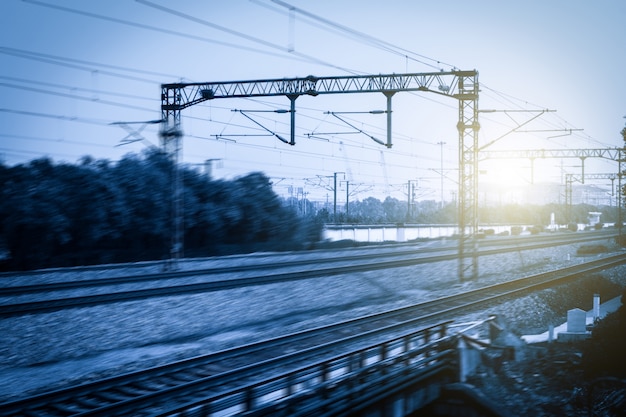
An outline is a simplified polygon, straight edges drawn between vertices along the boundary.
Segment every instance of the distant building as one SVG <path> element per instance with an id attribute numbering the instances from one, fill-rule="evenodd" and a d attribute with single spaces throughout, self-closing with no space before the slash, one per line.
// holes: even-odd
<path id="1" fill-rule="evenodd" d="M 591 226 L 593 226 L 600 223 L 600 217 L 602 213 L 600 212 L 589 212 L 588 215 L 588 224 Z"/>

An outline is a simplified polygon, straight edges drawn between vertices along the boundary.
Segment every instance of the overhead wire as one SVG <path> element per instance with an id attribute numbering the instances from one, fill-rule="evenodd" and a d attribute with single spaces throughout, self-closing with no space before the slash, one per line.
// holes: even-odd
<path id="1" fill-rule="evenodd" d="M 52 54 L 30 51 L 19 48 L 4 47 L 4 46 L 0 48 L 0 52 L 7 54 L 12 54 L 17 56 L 22 55 L 28 55 L 44 59 L 48 59 L 77 64 L 95 66 L 117 70 L 119 71 L 130 72 L 138 74 L 162 77 L 178 78 L 175 75 L 148 70 L 138 69 L 105 63 L 73 58 L 57 56 Z"/>
<path id="2" fill-rule="evenodd" d="M 112 106 L 130 109 L 150 112 L 154 112 L 154 109 L 144 107 L 136 106 L 130 104 L 99 99 L 100 98 L 86 97 L 77 95 L 58 92 L 36 88 L 0 82 L 0 87 L 12 88 L 21 90 L 50 95 L 74 99 L 76 100 L 87 101 L 92 103 Z"/>
<path id="3" fill-rule="evenodd" d="M 171 35 L 187 37 L 202 41 L 208 41 L 230 47 L 244 49 L 255 52 L 261 52 L 257 49 L 243 47 L 242 45 L 230 44 L 216 41 L 179 32 L 168 30 L 125 20 L 69 8 L 55 5 L 36 0 L 23 0 L 27 3 L 35 5 L 48 7 L 67 12 L 75 13 L 91 17 L 148 30 L 157 31 Z M 355 39 L 363 39 L 364 43 L 369 44 L 380 49 L 400 56 L 404 50 L 405 53 L 413 53 L 365 34 L 336 23 L 316 15 L 311 14 L 307 16 L 315 21 L 319 21 L 329 28 L 333 28 L 336 32 L 345 33 Z M 56 62 L 54 58 L 37 55 L 21 54 L 0 49 L 0 52 L 11 54 L 25 58 L 32 59 L 37 59 L 43 62 L 52 62 L 59 65 L 64 64 L 61 62 Z M 424 58 L 428 61 L 440 64 L 449 65 L 422 55 L 417 54 L 415 55 Z M 154 5 L 163 8 L 163 6 L 159 6 L 154 3 L 144 0 L 138 0 L 139 3 Z M 214 25 L 210 22 L 198 18 L 196 23 Z M 293 7 L 287 3 L 282 1 L 273 1 L 274 3 L 279 4 L 284 7 L 288 6 Z M 277 48 L 284 52 L 284 48 L 271 43 L 266 47 Z M 262 44 L 263 40 L 254 37 L 250 37 L 249 41 L 255 41 Z M 70 63 L 72 61 L 66 61 L 65 66 L 74 65 L 79 68 L 78 62 Z M 284 58 L 284 54 L 277 54 L 269 53 Z M 299 13 L 306 15 L 303 10 L 298 9 Z M 186 18 L 196 19 L 193 16 L 186 15 Z M 77 118 L 65 118 L 62 120 L 74 120 Z M 293 56 L 292 52 L 287 51 L 288 56 Z M 248 35 L 237 32 L 245 38 Z M 326 64 L 322 61 L 316 60 L 317 63 Z M 425 97 L 423 99 L 434 101 L 429 98 Z M 437 68 L 431 64 L 425 64 L 430 66 Z M 53 116 L 57 119 L 61 116 Z M 330 66 L 337 68 L 335 65 Z M 266 53 L 266 50 L 261 53 Z M 589 140 L 596 140 L 591 138 Z M 216 25 L 215 28 L 220 25 Z M 50 117 L 49 115 L 44 117 Z"/>
<path id="4" fill-rule="evenodd" d="M 106 145 L 99 143 L 93 142 L 89 142 L 70 140 L 63 138 L 50 138 L 27 136 L 28 135 L 10 134 L 0 133 L 0 137 L 21 139 L 26 140 L 39 141 L 57 143 L 65 143 L 78 145 L 82 145 L 105 148 L 110 148 L 110 145 Z"/>
<path id="5" fill-rule="evenodd" d="M 223 46 L 276 57 L 285 58 L 285 54 L 279 54 L 268 51 L 264 51 L 253 48 L 231 43 L 194 35 L 182 32 L 149 25 L 137 22 L 121 19 L 99 14 L 57 5 L 35 0 L 21 0 L 24 2 L 34 5 L 54 9 L 65 12 L 120 24 L 137 28 L 185 38 L 207 43 Z M 295 55 L 292 59 L 298 59 Z"/>
<path id="6" fill-rule="evenodd" d="M 77 60 L 54 56 L 47 54 L 42 54 L 10 48 L 2 51 L 6 53 L 31 59 L 41 60 L 47 62 L 59 65 L 64 65 L 88 71 L 93 71 L 93 69 L 79 66 L 71 63 L 77 63 L 101 66 L 118 69 L 126 71 L 131 69 L 86 61 L 82 60 Z M 67 12 L 76 13 L 95 18 L 99 18 L 117 23 L 128 24 L 145 29 L 156 29 L 142 24 L 135 24 L 131 22 L 92 13 L 55 5 L 35 0 L 26 0 L 26 2 L 36 5 L 49 7 Z M 154 72 L 144 71 L 143 74 L 159 74 Z M 206 24 L 206 21 L 201 21 L 200 23 Z M 172 31 L 165 31 L 173 35 Z M 121 74 L 110 74 L 118 76 Z M 281 48 L 273 44 L 274 47 Z M 147 3 L 154 4 L 149 2 L 142 2 Z M 65 120 L 72 120 L 67 118 Z M 142 72 L 142 71 L 134 71 L 137 72 Z M 231 44 L 230 46 L 235 46 Z"/>
<path id="7" fill-rule="evenodd" d="M 124 98 L 151 101 L 158 101 L 157 97 L 148 97 L 131 94 L 116 92 L 110 90 L 106 90 L 87 88 L 72 86 L 65 84 L 60 84 L 24 78 L 0 75 L 0 79 L 26 84 L 35 84 L 64 90 L 77 91 L 103 95 L 109 95 Z"/>
<path id="8" fill-rule="evenodd" d="M 5 113 L 9 113 L 37 117 L 48 118 L 82 123 L 98 125 L 104 126 L 108 126 L 111 122 L 101 119 L 95 119 L 61 115 L 57 115 L 49 113 L 45 113 L 22 110 L 10 109 L 4 108 L 0 108 L 0 112 Z"/>
<path id="9" fill-rule="evenodd" d="M 373 152 L 377 152 L 380 150 L 380 146 L 379 146 L 365 142 L 343 138 L 344 142 L 349 143 L 352 148 L 365 149 Z M 385 150 L 388 154 L 405 157 L 414 157 L 420 159 L 428 159 L 424 154 L 408 153 L 405 150 L 397 152 L 394 148 Z M 284 130 L 279 132 L 286 135 L 289 127 L 289 123 L 271 118 L 271 117 L 260 115 L 256 115 L 257 118 L 284 126 Z M 380 134 L 386 134 L 386 129 L 363 122 L 354 118 L 346 117 L 346 118 L 355 123 L 360 123 L 364 126 L 375 131 Z M 298 117 L 319 121 L 320 119 L 305 113 L 300 113 Z M 342 124 L 332 121 L 326 121 L 328 125 L 339 128 L 346 126 Z M 415 138 L 406 136 L 408 137 L 402 138 L 407 141 L 412 141 L 416 140 Z M 308 136 L 300 134 L 297 138 L 306 140 Z M 322 112 L 322 110 L 308 107 L 307 110 L 312 110 Z M 423 140 L 420 143 L 431 145 L 433 143 Z M 393 139 L 400 139 L 401 135 L 395 135 Z M 263 103 L 261 100 L 254 99 L 254 102 L 259 103 Z M 271 106 L 274 103 L 266 103 L 266 104 Z M 349 133 L 359 133 L 355 131 L 353 132 L 347 132 Z"/>
<path id="10" fill-rule="evenodd" d="M 304 106 L 298 106 L 298 117 L 312 120 L 317 122 L 319 128 L 319 124 L 323 121 L 328 124 L 339 127 L 343 125 L 328 119 L 326 116 L 322 119 L 311 115 L 307 113 L 300 113 L 304 111 L 321 113 L 325 113 L 329 110 L 318 107 Z M 402 132 L 393 131 L 392 133 L 394 138 L 425 144 L 431 144 L 430 141 L 419 139 L 414 136 L 401 133 Z M 261 104 L 274 109 L 279 109 L 280 107 L 275 105 L 275 103 L 257 98 L 246 98 L 248 101 Z M 376 130 L 377 133 L 386 133 L 386 128 L 382 128 L 368 123 L 363 123 L 363 125 Z M 360 121 L 350 118 L 352 121 L 360 123 Z M 457 108 L 449 105 L 449 108 Z"/>
<path id="11" fill-rule="evenodd" d="M 530 107 L 534 109 L 545 109 L 546 107 L 515 97 L 511 95 L 494 89 L 484 84 L 481 84 L 481 89 L 494 94 L 498 98 L 502 99 L 502 102 L 509 104 L 512 108 L 521 110 L 528 109 Z M 557 113 L 550 113 L 551 118 L 559 119 L 560 123 L 553 121 L 547 120 L 544 118 L 538 119 L 538 122 L 550 127 L 555 130 L 561 130 L 565 131 L 578 129 Z M 601 141 L 594 138 L 589 135 L 572 132 L 574 137 L 575 136 L 583 138 L 589 142 L 595 143 L 604 147 L 611 148 L 610 144 Z M 570 144 L 566 143 L 562 146 L 566 148 L 573 148 Z M 563 126 L 572 126 L 568 128 Z M 493 117 L 489 120 L 493 121 Z"/>
<path id="12" fill-rule="evenodd" d="M 160 10 L 164 12 L 217 30 L 222 31 L 269 48 L 287 52 L 288 54 L 293 55 L 306 60 L 310 62 L 334 68 L 352 74 L 356 74 L 355 71 L 348 69 L 294 50 L 290 51 L 285 51 L 285 48 L 281 46 L 264 40 L 211 22 L 158 4 L 147 0 L 135 0 L 136 2 L 152 8 Z"/>
<path id="13" fill-rule="evenodd" d="M 243 139 L 239 139 L 235 145 L 229 142 L 232 146 L 253 148 L 258 150 L 269 151 L 279 151 L 283 153 L 298 156 L 311 157 L 317 159 L 331 159 L 343 163 L 343 156 L 339 152 L 337 155 L 325 153 L 321 150 L 318 152 L 311 152 L 300 149 L 297 150 L 290 147 L 283 146 L 279 144 L 280 148 L 275 147 L 276 142 L 272 140 L 273 145 L 265 144 L 265 142 L 257 141 L 254 143 L 243 142 Z M 389 164 L 390 167 L 403 170 L 416 169 L 416 166 L 409 163 L 394 162 Z M 366 159 L 353 157 L 350 162 L 360 163 L 369 165 L 378 166 L 379 162 L 375 159 L 370 160 Z M 186 137 L 212 141 L 217 141 L 221 138 L 201 136 L 192 134 L 186 134 Z M 356 148 L 358 147 L 349 144 L 344 140 L 344 146 L 350 146 Z M 229 134 L 224 134 L 219 135 L 225 138 L 230 138 Z M 261 128 L 249 127 L 252 129 L 262 132 Z M 397 154 L 404 157 L 411 157 L 404 154 Z M 301 168 L 301 166 L 294 166 L 294 168 Z M 358 149 L 363 149 L 359 145 Z"/>
<path id="14" fill-rule="evenodd" d="M 0 148 L 0 164 L 2 164 L 2 156 L 7 154 L 22 155 L 35 155 L 41 158 L 45 157 L 46 158 L 52 158 L 53 156 L 58 158 L 59 156 L 64 157 L 75 158 L 77 159 L 85 155 L 75 155 L 64 153 L 60 153 L 56 152 L 53 154 L 49 152 L 43 153 L 43 155 L 41 151 L 23 150 L 17 150 L 10 148 Z"/>
<path id="15" fill-rule="evenodd" d="M 13 48 L 0 47 L 0 53 L 7 55 L 10 55 L 22 58 L 75 69 L 85 71 L 92 73 L 96 71 L 100 74 L 135 81 L 152 84 L 158 83 L 157 81 L 125 74 L 121 74 L 106 70 L 95 70 L 84 65 L 100 66 L 104 66 L 107 64 L 95 63 L 88 63 L 84 61 L 80 64 L 71 62 L 75 61 L 70 58 L 66 58 L 30 51 L 21 50 Z"/>
<path id="16" fill-rule="evenodd" d="M 271 0 L 272 2 L 297 13 L 319 22 L 329 27 L 351 36 L 353 39 L 360 40 L 367 44 L 387 52 L 407 58 L 437 70 L 442 70 L 441 65 L 445 65 L 451 68 L 455 68 L 455 66 L 400 47 L 360 31 L 356 30 L 322 17 L 286 2 L 281 0 Z M 252 0 L 259 5 L 264 3 Z M 421 58 L 419 59 L 409 56 L 410 54 L 411 55 Z M 438 65 L 431 64 L 424 61 L 429 61 Z"/>

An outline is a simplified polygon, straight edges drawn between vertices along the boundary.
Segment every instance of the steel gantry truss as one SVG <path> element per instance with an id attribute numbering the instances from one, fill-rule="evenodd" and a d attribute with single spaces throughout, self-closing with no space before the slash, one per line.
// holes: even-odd
<path id="1" fill-rule="evenodd" d="M 478 72 L 474 70 L 463 71 L 455 70 L 445 72 L 374 75 L 290 78 L 241 81 L 161 84 L 161 104 L 162 118 L 161 143 L 176 167 L 178 162 L 182 138 L 181 111 L 191 106 L 210 100 L 225 98 L 261 97 L 284 96 L 290 100 L 291 127 L 289 145 L 295 145 L 295 100 L 301 96 L 316 96 L 326 94 L 367 93 L 383 93 L 387 99 L 387 139 L 384 145 L 392 148 L 392 110 L 391 101 L 394 94 L 400 92 L 430 92 L 458 100 L 459 164 L 459 276 L 462 281 L 471 265 L 473 277 L 477 276 L 478 270 L 476 251 L 476 233 L 478 229 L 477 212 L 477 161 L 479 124 L 478 119 Z M 174 172 L 172 177 L 173 195 L 172 209 L 173 215 L 171 258 L 175 263 L 182 254 L 183 246 L 182 200 L 179 174 Z M 472 257 L 467 256 L 468 241 L 472 243 Z"/>
<path id="2" fill-rule="evenodd" d="M 552 149 L 518 150 L 486 151 L 479 151 L 478 156 L 478 161 L 489 159 L 516 159 L 523 158 L 531 160 L 531 183 L 534 182 L 534 162 L 536 159 L 559 158 L 577 158 L 581 160 L 582 177 L 582 183 L 584 183 L 585 173 L 585 160 L 588 158 L 603 158 L 618 162 L 623 160 L 624 156 L 624 148 L 593 148 L 591 149 Z M 621 164 L 618 171 L 621 172 Z"/>
<path id="3" fill-rule="evenodd" d="M 585 179 L 592 180 L 598 180 L 607 179 L 611 181 L 612 185 L 612 192 L 614 187 L 614 182 L 617 178 L 619 174 L 613 173 L 582 174 L 580 175 L 568 173 L 565 176 L 565 193 L 566 215 L 566 220 L 568 223 L 572 222 L 573 192 L 573 182 L 579 182 L 584 185 Z M 621 198 L 617 200 L 620 205 Z"/>
<path id="4" fill-rule="evenodd" d="M 477 160 L 480 161 L 488 159 L 511 159 L 526 158 L 531 160 L 531 183 L 534 183 L 534 163 L 535 159 L 555 158 L 579 158 L 581 161 L 581 174 L 576 176 L 573 174 L 567 174 L 565 181 L 565 196 L 568 221 L 570 220 L 570 216 L 572 203 L 572 183 L 576 181 L 580 182 L 584 184 L 585 179 L 610 179 L 613 183 L 614 179 L 618 179 L 618 241 L 622 244 L 622 230 L 623 226 L 622 215 L 623 197 L 622 182 L 623 172 L 622 165 L 626 160 L 626 148 L 593 148 L 589 149 L 553 149 L 519 150 L 487 151 L 480 150 L 477 155 Z M 618 168 L 616 174 L 585 174 L 585 160 L 588 158 L 602 158 L 614 161 L 618 163 Z"/>

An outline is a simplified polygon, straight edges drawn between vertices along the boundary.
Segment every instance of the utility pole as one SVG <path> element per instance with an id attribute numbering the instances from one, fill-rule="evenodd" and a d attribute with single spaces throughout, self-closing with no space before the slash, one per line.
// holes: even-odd
<path id="1" fill-rule="evenodd" d="M 443 160 L 443 146 L 447 143 L 442 141 L 436 143 L 441 146 L 440 147 L 440 162 L 441 160 L 440 166 L 441 186 L 441 209 L 443 209 L 444 205 L 444 181 Z"/>
<path id="2" fill-rule="evenodd" d="M 349 214 L 349 187 L 350 181 L 348 180 L 346 181 L 344 181 L 346 185 L 346 221 L 348 220 Z"/>
<path id="3" fill-rule="evenodd" d="M 171 212 L 170 216 L 172 221 L 170 235 L 171 242 L 170 247 L 170 258 L 166 268 L 171 269 L 177 269 L 179 259 L 183 256 L 184 240 L 183 194 L 182 190 L 181 171 L 179 166 L 179 162 L 181 151 L 182 138 L 183 134 L 178 123 L 165 122 L 160 132 L 160 137 L 162 146 L 170 162 L 170 176 Z"/>
<path id="4" fill-rule="evenodd" d="M 415 188 L 415 183 L 418 181 L 414 180 L 408 180 L 407 187 L 408 185 L 407 200 L 408 203 L 407 208 L 407 220 L 408 222 L 411 218 L 412 212 L 412 206 L 414 202 Z"/>
<path id="5" fill-rule="evenodd" d="M 333 176 L 334 180 L 333 191 L 334 200 L 333 207 L 334 207 L 333 214 L 333 222 L 337 224 L 337 175 L 340 174 L 344 174 L 345 177 L 345 173 L 341 172 L 335 172 Z"/>

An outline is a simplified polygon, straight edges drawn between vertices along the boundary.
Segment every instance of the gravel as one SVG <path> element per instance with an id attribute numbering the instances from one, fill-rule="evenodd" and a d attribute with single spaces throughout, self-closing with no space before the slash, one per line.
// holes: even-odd
<path id="1" fill-rule="evenodd" d="M 395 308 L 521 276 L 548 271 L 605 255 L 576 256 L 577 244 L 551 248 L 509 253 L 479 258 L 480 276 L 476 281 L 458 282 L 456 260 L 393 269 L 313 279 L 194 295 L 175 296 L 3 319 L 0 323 L 0 401 L 15 399 L 30 393 L 49 390 L 73 384 L 224 349 L 234 346 L 380 311 Z M 602 301 L 618 296 L 626 285 L 626 268 L 620 267 L 576 281 L 561 288 L 546 290 L 489 307 L 479 313 L 458 319 L 462 322 L 497 314 L 515 334 L 531 334 L 544 332 L 550 324 L 559 324 L 565 320 L 567 310 L 574 308 L 591 309 L 593 293 L 600 293 Z"/>

